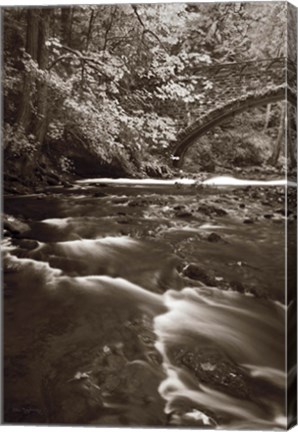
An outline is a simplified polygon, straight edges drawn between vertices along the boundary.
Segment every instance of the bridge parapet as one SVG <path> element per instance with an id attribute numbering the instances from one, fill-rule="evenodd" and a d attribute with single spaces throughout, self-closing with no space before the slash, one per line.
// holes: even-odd
<path id="1" fill-rule="evenodd" d="M 229 63 L 204 66 L 193 69 L 193 75 L 188 79 L 191 83 L 195 95 L 197 96 L 193 102 L 189 102 L 186 107 L 187 113 L 183 114 L 178 111 L 182 107 L 178 107 L 176 112 L 182 125 L 188 124 L 199 115 L 204 114 L 214 106 L 223 105 L 234 98 L 236 99 L 249 93 L 262 91 L 271 87 L 276 88 L 285 84 L 288 76 L 289 81 L 296 81 L 290 78 L 295 73 L 293 64 L 289 62 L 287 63 L 285 58 L 268 59 L 238 63 Z"/>
<path id="2" fill-rule="evenodd" d="M 284 99 L 288 97 L 292 103 L 295 103 L 296 93 L 296 65 L 284 58 L 276 58 L 240 63 L 230 63 L 207 66 L 203 66 L 194 70 L 194 74 L 190 79 L 193 90 L 198 96 L 184 107 L 177 106 L 175 116 L 179 125 L 180 131 L 176 141 L 171 145 L 173 157 L 182 158 L 186 150 L 191 144 L 193 140 L 213 127 L 223 119 L 252 107 Z M 175 165 L 180 165 L 179 160 Z"/>

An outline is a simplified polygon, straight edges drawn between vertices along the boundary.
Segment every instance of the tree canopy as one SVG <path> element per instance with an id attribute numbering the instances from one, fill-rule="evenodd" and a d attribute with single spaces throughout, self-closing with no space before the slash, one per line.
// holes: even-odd
<path id="1" fill-rule="evenodd" d="M 105 173 L 111 167 L 118 173 L 144 173 L 149 166 L 166 164 L 164 156 L 169 145 L 178 135 L 182 117 L 186 122 L 189 104 L 203 99 L 212 83 L 208 74 L 201 72 L 202 92 L 195 92 L 192 80 L 193 70 L 200 66 L 284 56 L 286 52 L 286 33 L 287 3 L 246 3 L 106 5 L 45 8 L 5 8 L 4 13 L 4 146 L 7 159 L 15 158 L 43 160 L 45 154 L 54 158 L 62 170 L 70 170 L 80 157 L 90 162 L 90 154 Z"/>

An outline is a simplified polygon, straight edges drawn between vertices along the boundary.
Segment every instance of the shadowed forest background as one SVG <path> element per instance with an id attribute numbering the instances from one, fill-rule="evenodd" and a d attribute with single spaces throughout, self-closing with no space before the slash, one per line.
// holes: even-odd
<path id="1" fill-rule="evenodd" d="M 3 42 L 4 144 L 5 183 L 7 191 L 38 184 L 58 184 L 62 177 L 77 175 L 85 177 L 100 176 L 119 177 L 168 176 L 172 174 L 171 145 L 181 130 L 197 118 L 190 108 L 195 103 L 217 105 L 217 100 L 208 100 L 208 90 L 213 87 L 212 79 L 205 74 L 196 78 L 200 86 L 200 93 L 192 80 L 193 70 L 202 66 L 242 62 L 286 56 L 286 21 L 292 19 L 284 2 L 271 3 L 235 3 L 155 5 L 106 5 L 45 8 L 5 8 L 3 15 L 4 38 Z M 280 102 L 251 109 L 225 122 L 208 133 L 188 152 L 184 168 L 188 172 L 221 172 L 259 165 L 261 171 L 273 166 L 280 171 L 285 164 L 283 143 L 285 106 Z M 295 155 L 290 163 L 295 166 Z M 292 122 L 297 117 L 293 111 Z M 289 35 L 289 44 L 294 43 Z"/>

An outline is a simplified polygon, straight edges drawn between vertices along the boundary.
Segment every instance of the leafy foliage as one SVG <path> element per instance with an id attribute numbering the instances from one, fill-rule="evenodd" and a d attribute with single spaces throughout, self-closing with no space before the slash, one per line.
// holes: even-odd
<path id="1" fill-rule="evenodd" d="M 72 170 L 73 166 L 67 162 L 80 148 L 105 164 L 112 164 L 116 159 L 130 171 L 145 172 L 147 165 L 156 162 L 162 164 L 169 160 L 168 148 L 179 132 L 182 115 L 185 121 L 190 104 L 205 102 L 214 84 L 203 70 L 193 78 L 193 71 L 203 66 L 230 61 L 239 61 L 283 54 L 286 10 L 284 3 L 273 4 L 253 3 L 106 5 L 46 9 L 4 9 L 4 136 L 6 154 L 21 155 L 25 152 L 43 152 L 60 142 L 65 158 L 61 164 L 62 170 Z M 36 48 L 28 49 L 28 41 L 34 37 L 30 19 L 37 19 L 39 32 Z M 30 113 L 24 111 L 24 94 L 30 107 Z M 200 81 L 201 93 L 194 91 L 195 85 Z M 262 48 L 259 43 L 261 37 L 263 41 Z M 44 135 L 39 132 L 44 129 Z"/>

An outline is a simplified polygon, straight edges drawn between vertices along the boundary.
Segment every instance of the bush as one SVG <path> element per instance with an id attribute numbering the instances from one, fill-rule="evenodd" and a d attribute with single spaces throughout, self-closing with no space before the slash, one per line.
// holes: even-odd
<path id="1" fill-rule="evenodd" d="M 26 156 L 26 158 L 33 159 L 37 150 L 38 145 L 35 139 L 34 135 L 30 135 L 26 136 L 24 132 L 21 128 L 16 129 L 16 127 L 9 124 L 5 123 L 3 127 L 2 142 L 3 140 L 4 158 L 17 158 Z"/>

